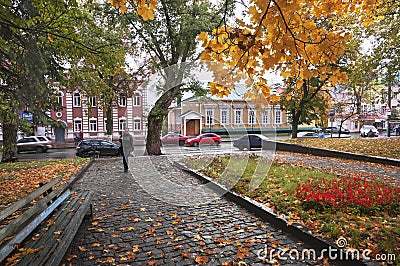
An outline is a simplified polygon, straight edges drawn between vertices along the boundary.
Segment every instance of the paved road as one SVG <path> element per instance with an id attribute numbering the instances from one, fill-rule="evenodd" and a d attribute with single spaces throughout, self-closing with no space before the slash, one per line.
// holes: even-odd
<path id="1" fill-rule="evenodd" d="M 75 149 L 71 148 L 67 148 L 69 149 L 50 149 L 46 152 L 42 153 L 30 152 L 25 152 L 17 154 L 18 160 L 21 161 L 42 160 L 67 159 L 65 158 L 76 158 L 75 153 Z"/>
<path id="2" fill-rule="evenodd" d="M 247 263 L 241 265 L 262 265 L 263 257 L 270 258 L 263 253 L 265 247 L 287 250 L 302 250 L 309 247 L 288 235 L 277 230 L 269 224 L 255 217 L 248 211 L 223 198 L 215 198 L 215 192 L 200 184 L 197 179 L 173 166 L 168 156 L 150 157 L 141 157 L 130 158 L 130 173 L 124 173 L 121 160 L 109 159 L 97 161 L 94 164 L 74 188 L 78 190 L 89 189 L 95 191 L 94 203 L 94 215 L 92 221 L 84 221 L 64 259 L 65 265 L 97 265 L 101 264 L 114 265 L 172 265 L 193 265 L 199 262 L 207 262 L 207 265 L 220 265 L 229 261 Z M 280 261 L 282 265 L 309 265 L 314 263 L 299 260 L 299 261 Z"/>

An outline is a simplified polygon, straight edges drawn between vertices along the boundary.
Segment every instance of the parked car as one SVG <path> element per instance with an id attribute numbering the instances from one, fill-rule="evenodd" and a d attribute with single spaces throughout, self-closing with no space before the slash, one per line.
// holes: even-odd
<path id="1" fill-rule="evenodd" d="M 326 133 L 339 134 L 339 130 L 341 134 L 350 134 L 350 133 L 349 129 L 348 129 L 344 127 L 335 126 L 333 127 L 327 127 L 325 130 Z"/>
<path id="2" fill-rule="evenodd" d="M 185 141 L 185 145 L 188 146 L 192 146 L 197 147 L 200 145 L 208 144 L 213 145 L 219 145 L 222 141 L 221 137 L 218 135 L 214 133 L 204 133 L 206 134 L 201 134 L 193 138 L 189 138 Z"/>
<path id="3" fill-rule="evenodd" d="M 17 146 L 17 152 L 34 151 L 38 153 L 46 152 L 48 149 L 52 148 L 51 141 L 50 141 L 46 138 L 43 136 L 31 136 L 29 137 L 25 137 L 18 140 L 16 144 Z"/>
<path id="4" fill-rule="evenodd" d="M 379 132 L 375 126 L 371 125 L 363 125 L 360 130 L 360 136 L 363 137 L 377 137 L 379 136 Z"/>
<path id="5" fill-rule="evenodd" d="M 264 147 L 262 146 L 266 146 L 263 142 L 268 140 L 268 138 L 262 135 L 256 134 L 246 134 L 248 135 L 244 135 L 239 138 L 234 140 L 233 143 L 233 147 L 235 147 L 241 150 L 248 149 L 246 150 L 256 149 L 260 149 Z"/>
<path id="6" fill-rule="evenodd" d="M 161 138 L 161 141 L 162 145 L 168 144 L 172 144 L 181 146 L 185 145 L 185 141 L 190 137 L 181 134 L 175 133 L 169 133 L 167 134 Z"/>
<path id="7" fill-rule="evenodd" d="M 300 138 L 318 138 L 318 133 L 310 131 L 305 131 L 303 132 L 298 132 L 297 137 Z"/>
<path id="8" fill-rule="evenodd" d="M 97 139 L 93 139 L 89 140 L 84 140 L 80 142 L 76 148 L 76 155 L 80 157 L 88 157 L 94 152 L 98 152 L 100 157 L 101 156 L 115 156 L 120 155 L 120 145 L 115 144 L 109 141 Z"/>

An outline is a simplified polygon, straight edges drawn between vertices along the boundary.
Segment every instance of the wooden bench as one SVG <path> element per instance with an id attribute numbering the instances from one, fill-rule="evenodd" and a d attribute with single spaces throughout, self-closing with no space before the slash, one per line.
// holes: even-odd
<path id="1" fill-rule="evenodd" d="M 74 237 L 80 225 L 87 214 L 89 209 L 92 214 L 91 201 L 93 197 L 93 192 L 85 191 L 78 193 L 71 192 L 68 187 L 71 183 L 66 183 L 59 185 L 63 178 L 59 177 L 46 184 L 4 210 L 0 214 L 0 221 L 2 225 L 5 220 L 16 212 L 22 212 L 19 216 L 0 229 L 0 265 L 4 264 L 7 259 L 12 261 L 18 265 L 59 265 Z M 35 201 L 33 205 L 30 202 Z"/>

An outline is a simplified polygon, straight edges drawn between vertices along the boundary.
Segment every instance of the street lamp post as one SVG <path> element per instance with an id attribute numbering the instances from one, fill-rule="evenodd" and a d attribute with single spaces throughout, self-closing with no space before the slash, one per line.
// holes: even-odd
<path id="1" fill-rule="evenodd" d="M 250 112 L 250 116 L 251 120 L 250 118 L 251 124 L 251 129 L 252 127 L 251 133 L 253 133 L 254 118 L 254 111 L 251 110 Z"/>
<path id="2" fill-rule="evenodd" d="M 391 82 L 389 82 L 388 89 L 388 107 L 386 111 L 387 117 L 387 137 L 390 137 L 390 126 L 391 110 L 391 95 L 392 93 Z"/>

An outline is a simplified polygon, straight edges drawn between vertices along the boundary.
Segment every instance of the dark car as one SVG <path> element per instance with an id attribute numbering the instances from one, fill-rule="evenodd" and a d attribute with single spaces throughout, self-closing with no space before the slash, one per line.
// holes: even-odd
<path id="1" fill-rule="evenodd" d="M 239 138 L 234 140 L 232 145 L 240 150 L 248 149 L 247 150 L 255 149 L 259 149 L 263 148 L 264 144 L 263 141 L 268 141 L 268 138 L 262 135 L 256 134 L 246 134 L 248 135 L 244 135 Z"/>
<path id="2" fill-rule="evenodd" d="M 92 155 L 94 153 L 98 153 L 99 156 L 115 156 L 120 155 L 120 145 L 117 145 L 109 141 L 103 140 L 94 139 L 92 140 L 84 140 L 79 143 L 76 148 L 76 155 L 80 157 L 88 157 Z"/>
<path id="3" fill-rule="evenodd" d="M 347 128 L 343 127 L 333 126 L 335 127 L 327 127 L 325 130 L 326 133 L 339 134 L 339 130 L 341 134 L 350 134 L 350 132 Z"/>
<path id="4" fill-rule="evenodd" d="M 163 145 L 168 144 L 172 144 L 181 146 L 185 145 L 185 142 L 189 137 L 186 136 L 181 134 L 175 133 L 168 133 L 168 134 L 162 137 L 161 140 L 161 141 Z"/>
<path id="5" fill-rule="evenodd" d="M 52 148 L 51 141 L 50 141 L 46 138 L 42 136 L 31 136 L 29 137 L 25 137 L 18 140 L 16 144 L 17 146 L 17 152 L 34 151 L 38 153 L 46 152 L 48 149 Z"/>
<path id="6" fill-rule="evenodd" d="M 222 141 L 221 137 L 218 135 L 214 133 L 204 133 L 206 134 L 201 134 L 193 138 L 189 138 L 185 141 L 185 145 L 188 146 L 192 146 L 197 147 L 200 145 L 208 144 L 213 145 L 219 145 Z"/>

